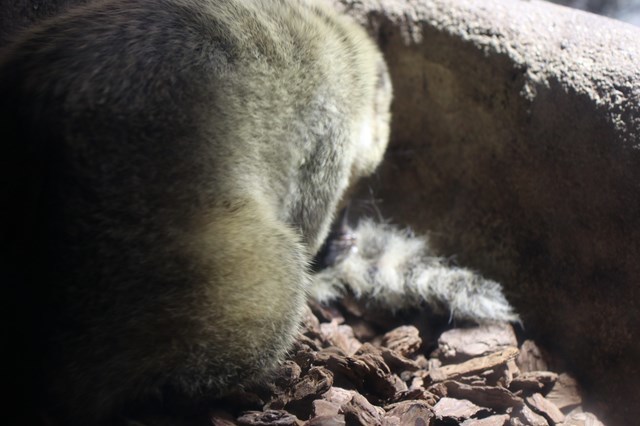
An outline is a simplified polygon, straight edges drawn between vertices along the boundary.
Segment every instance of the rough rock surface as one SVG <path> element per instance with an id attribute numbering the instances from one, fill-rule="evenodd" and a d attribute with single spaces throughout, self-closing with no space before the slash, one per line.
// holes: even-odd
<path id="1" fill-rule="evenodd" d="M 441 254 L 455 256 L 463 266 L 469 266 L 502 283 L 529 331 L 535 332 L 545 346 L 561 354 L 594 398 L 606 402 L 599 408 L 617 414 L 620 424 L 627 418 L 640 418 L 640 406 L 633 401 L 640 391 L 640 209 L 640 29 L 602 17 L 538 1 L 459 0 L 343 1 L 347 10 L 363 22 L 379 40 L 390 66 L 395 90 L 392 142 L 380 173 L 364 185 L 360 196 L 363 213 L 371 215 L 371 191 L 383 217 L 429 235 Z"/>

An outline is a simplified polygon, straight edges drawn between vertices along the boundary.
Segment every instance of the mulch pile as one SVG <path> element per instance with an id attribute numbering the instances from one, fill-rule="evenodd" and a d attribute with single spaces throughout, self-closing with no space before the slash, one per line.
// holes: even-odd
<path id="1" fill-rule="evenodd" d="M 430 316 L 426 313 L 395 317 L 383 311 L 363 307 L 348 296 L 336 306 L 328 307 L 312 304 L 307 313 L 302 332 L 289 357 L 278 371 L 272 383 L 243 391 L 228 397 L 211 413 L 211 424 L 216 426 L 239 425 L 317 426 L 322 425 L 462 425 L 466 426 L 531 425 L 603 425 L 595 416 L 582 410 L 582 399 L 576 381 L 568 374 L 549 371 L 546 355 L 530 340 L 519 341 L 511 324 L 471 325 L 455 328 L 445 319 Z"/>

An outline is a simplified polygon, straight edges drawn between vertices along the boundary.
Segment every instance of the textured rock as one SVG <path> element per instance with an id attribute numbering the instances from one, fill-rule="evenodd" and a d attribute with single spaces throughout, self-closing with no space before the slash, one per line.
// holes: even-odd
<path id="1" fill-rule="evenodd" d="M 392 142 L 379 175 L 365 183 L 351 210 L 359 204 L 368 207 L 371 188 L 383 217 L 428 233 L 441 255 L 455 255 L 458 262 L 502 283 L 526 326 L 545 347 L 564 358 L 600 410 L 618 416 L 613 423 L 640 417 L 640 408 L 632 398 L 640 393 L 640 315 L 637 308 L 640 295 L 640 157 L 640 28 L 590 14 L 536 1 L 463 0 L 345 1 L 348 10 L 370 28 L 382 45 L 394 79 L 395 93 Z"/>

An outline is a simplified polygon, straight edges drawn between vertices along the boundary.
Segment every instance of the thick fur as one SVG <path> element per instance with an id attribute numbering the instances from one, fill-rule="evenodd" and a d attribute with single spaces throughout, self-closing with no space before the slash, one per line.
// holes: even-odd
<path id="1" fill-rule="evenodd" d="M 334 260 L 314 277 L 315 282 L 311 289 L 311 295 L 320 302 L 327 302 L 336 299 L 349 290 L 357 297 L 389 310 L 416 308 L 425 303 L 437 312 L 449 314 L 452 319 L 468 320 L 480 323 L 500 321 L 509 322 L 519 321 L 518 316 L 505 298 L 501 285 L 467 269 L 448 265 L 442 258 L 435 255 L 426 237 L 420 237 L 386 224 L 376 223 L 370 220 L 362 220 L 354 230 L 344 229 L 336 239 L 342 247 L 336 247 L 337 253 L 331 256 Z"/>
<path id="2" fill-rule="evenodd" d="M 2 213 L 2 272 L 6 284 L 7 312 L 16 325 L 10 334 L 17 371 L 37 371 L 20 379 L 28 389 L 43 389 L 37 402 L 55 425 L 112 424 L 132 407 L 171 395 L 186 401 L 221 395 L 236 385 L 259 380 L 281 359 L 295 336 L 310 281 L 307 264 L 324 239 L 339 199 L 351 181 L 374 170 L 382 157 L 388 138 L 391 90 L 383 58 L 365 32 L 350 21 L 308 0 L 103 0 L 73 8 L 28 30 L 0 54 L 0 118 L 3 128 L 2 197 L 7 207 Z"/>

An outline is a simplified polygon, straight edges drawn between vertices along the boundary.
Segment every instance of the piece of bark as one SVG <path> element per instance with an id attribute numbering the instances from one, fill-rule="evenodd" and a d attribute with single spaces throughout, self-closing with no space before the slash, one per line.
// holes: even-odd
<path id="1" fill-rule="evenodd" d="M 406 385 L 394 374 L 383 375 L 374 374 L 367 377 L 364 381 L 364 386 L 363 391 L 374 395 L 383 400 L 391 399 L 399 392 L 407 391 Z M 379 369 L 376 373 L 380 373 Z"/>
<path id="2" fill-rule="evenodd" d="M 530 371 L 521 374 L 513 379 L 510 384 L 509 389 L 513 391 L 538 392 L 544 393 L 548 392 L 557 380 L 558 378 L 558 374 L 546 371 Z"/>
<path id="3" fill-rule="evenodd" d="M 363 378 L 368 372 L 367 366 L 361 361 L 354 358 L 331 351 L 324 350 L 317 353 L 313 363 L 316 365 L 322 365 L 334 373 L 334 384 L 341 386 L 347 384 L 361 389 L 363 385 Z"/>
<path id="4" fill-rule="evenodd" d="M 274 382 L 277 387 L 282 388 L 290 386 L 294 383 L 299 380 L 302 372 L 300 366 L 292 360 L 286 360 L 280 365 L 276 371 L 275 376 L 273 379 Z"/>
<path id="5" fill-rule="evenodd" d="M 334 386 L 327 391 L 322 397 L 325 400 L 332 403 L 338 405 L 336 406 L 341 407 L 349 402 L 352 398 L 355 392 L 353 390 L 349 390 Z"/>
<path id="6" fill-rule="evenodd" d="M 322 416 L 314 417 L 304 424 L 304 426 L 342 426 L 346 425 L 345 417 L 341 413 L 333 416 Z"/>
<path id="7" fill-rule="evenodd" d="M 549 423 L 546 418 L 536 413 L 530 408 L 525 404 L 524 405 L 514 410 L 512 414 L 511 422 L 514 426 L 518 425 L 539 426 L 549 426 Z"/>
<path id="8" fill-rule="evenodd" d="M 318 319 L 314 314 L 309 306 L 307 305 L 304 312 L 302 322 L 302 333 L 308 336 L 313 339 L 319 338 L 321 334 L 320 329 L 320 323 Z"/>
<path id="9" fill-rule="evenodd" d="M 522 372 L 539 371 L 544 371 L 548 370 L 548 363 L 545 355 L 533 340 L 525 340 L 520 348 L 520 352 L 515 361 Z"/>
<path id="10" fill-rule="evenodd" d="M 418 329 L 413 326 L 400 326 L 390 331 L 383 336 L 382 342 L 382 346 L 400 354 L 405 357 L 411 356 L 419 350 L 422 344 L 422 339 L 420 338 Z"/>
<path id="11" fill-rule="evenodd" d="M 517 347 L 517 340 L 513 328 L 510 324 L 491 324 L 468 328 L 458 328 L 446 331 L 442 334 L 438 340 L 438 348 L 437 353 L 439 357 L 447 362 L 455 361 L 459 362 L 472 358 L 499 351 L 508 347 Z"/>
<path id="12" fill-rule="evenodd" d="M 312 365 L 317 357 L 317 351 L 319 350 L 314 347 L 315 343 L 313 342 L 309 342 L 310 339 L 300 334 L 298 340 L 294 344 L 291 351 L 292 355 L 288 358 L 298 364 L 303 371 L 307 371 Z"/>
<path id="13" fill-rule="evenodd" d="M 396 402 L 407 401 L 416 401 L 418 400 L 425 401 L 430 407 L 436 404 L 438 398 L 433 394 L 423 388 L 418 388 L 400 392 L 394 396 L 393 400 Z"/>
<path id="14" fill-rule="evenodd" d="M 311 404 L 313 400 L 317 399 L 329 389 L 333 383 L 333 377 L 332 373 L 325 369 L 320 367 L 312 367 L 305 376 L 295 383 L 286 395 L 287 397 L 285 408 L 294 414 L 302 418 L 308 418 L 312 408 Z"/>
<path id="15" fill-rule="evenodd" d="M 509 359 L 506 363 L 496 366 L 492 369 L 484 371 L 478 376 L 484 381 L 486 385 L 503 387 L 508 388 L 513 378 L 513 376 L 519 373 L 519 369 L 515 363 L 514 359 Z M 462 381 L 462 377 L 456 380 Z M 472 376 L 463 376 L 466 377 L 474 377 Z"/>
<path id="16" fill-rule="evenodd" d="M 515 377 L 520 375 L 520 371 L 516 364 L 515 359 L 511 359 L 507 361 L 507 362 L 502 373 L 502 377 L 498 379 L 498 385 L 507 388 L 509 387 Z"/>
<path id="17" fill-rule="evenodd" d="M 312 402 L 312 411 L 313 413 L 312 417 L 329 417 L 334 416 L 339 414 L 341 405 L 335 402 L 330 401 L 325 399 L 317 399 Z"/>
<path id="18" fill-rule="evenodd" d="M 525 399 L 527 403 L 533 410 L 542 415 L 556 424 L 564 421 L 565 417 L 564 415 L 557 406 L 548 400 L 542 395 L 540 393 L 536 393 Z"/>
<path id="19" fill-rule="evenodd" d="M 341 325 L 335 320 L 328 323 L 324 323 L 320 324 L 321 338 L 329 344 L 340 348 L 348 355 L 353 355 L 363 344 L 355 338 L 351 326 L 347 325 Z"/>
<path id="20" fill-rule="evenodd" d="M 558 377 L 552 388 L 545 397 L 560 409 L 563 409 L 580 405 L 582 402 L 581 392 L 577 381 L 572 377 L 566 373 L 562 373 Z"/>
<path id="21" fill-rule="evenodd" d="M 306 374 L 276 394 L 274 398 L 265 407 L 269 409 L 281 409 L 286 408 L 295 414 L 301 417 L 307 417 L 311 409 L 311 402 L 316 399 L 326 392 L 333 385 L 333 376 L 331 372 L 324 368 L 320 367 L 312 367 Z"/>
<path id="22" fill-rule="evenodd" d="M 424 379 L 423 377 L 419 377 L 415 376 L 411 379 L 411 383 L 409 387 L 409 390 L 421 389 L 425 389 Z"/>
<path id="23" fill-rule="evenodd" d="M 385 362 L 380 349 L 374 346 L 369 343 L 364 343 L 354 355 L 355 358 L 363 360 L 369 365 L 375 368 L 381 369 L 385 373 L 387 374 L 391 372 L 390 368 L 388 366 Z"/>
<path id="24" fill-rule="evenodd" d="M 368 343 L 366 343 L 358 350 L 354 357 L 363 362 L 368 367 L 368 372 L 364 378 L 364 385 L 367 391 L 383 398 L 388 398 L 392 397 L 398 392 L 407 389 L 405 384 L 403 388 L 398 377 L 391 373 L 391 370 L 385 362 L 379 349 Z"/>
<path id="25" fill-rule="evenodd" d="M 437 419 L 451 419 L 460 422 L 466 419 L 468 419 L 480 412 L 487 409 L 475 404 L 469 400 L 444 397 L 439 400 L 433 408 L 433 411 Z"/>
<path id="26" fill-rule="evenodd" d="M 351 425 L 371 425 L 380 424 L 382 416 L 384 412 L 382 408 L 374 406 L 364 397 L 355 391 L 333 387 L 322 397 L 327 401 L 339 407 L 338 414 L 343 414 L 347 423 Z"/>
<path id="27" fill-rule="evenodd" d="M 378 349 L 369 344 L 364 344 L 353 357 L 330 352 L 323 350 L 318 353 L 315 362 L 318 365 L 322 365 L 334 373 L 336 384 L 344 385 L 345 380 L 358 389 L 372 393 L 379 397 L 384 399 L 393 397 L 397 391 L 397 380 L 392 375 L 389 368 L 385 363 Z"/>
<path id="28" fill-rule="evenodd" d="M 504 364 L 511 359 L 514 359 L 518 354 L 518 348 L 507 347 L 504 350 L 481 357 L 468 360 L 459 364 L 446 365 L 428 372 L 433 381 L 443 381 L 465 375 L 480 373 L 493 368 L 499 365 Z"/>
<path id="29" fill-rule="evenodd" d="M 409 390 L 405 382 L 400 377 L 395 374 L 390 374 L 392 375 L 387 376 L 387 380 L 391 382 L 391 383 L 394 387 L 394 393 L 393 397 L 395 398 L 397 394 L 405 393 Z"/>
<path id="30" fill-rule="evenodd" d="M 501 415 L 495 415 L 491 416 L 481 419 L 468 419 L 461 423 L 461 426 L 504 426 L 509 420 L 510 416 L 505 414 Z"/>
<path id="31" fill-rule="evenodd" d="M 254 411 L 246 412 L 237 419 L 238 424 L 242 426 L 300 426 L 304 424 L 294 415 L 282 410 L 267 410 L 265 411 Z"/>
<path id="32" fill-rule="evenodd" d="M 416 371 L 420 369 L 418 363 L 404 356 L 397 352 L 387 348 L 384 347 L 380 348 L 380 352 L 385 362 L 390 368 L 394 372 L 412 371 Z"/>
<path id="33" fill-rule="evenodd" d="M 586 412 L 570 412 L 565 418 L 565 420 L 562 424 L 562 426 L 605 426 L 594 414 Z"/>
<path id="34" fill-rule="evenodd" d="M 405 401 L 399 403 L 393 404 L 384 416 L 382 423 L 383 426 L 402 426 L 406 425 L 425 426 L 429 425 L 432 419 L 435 415 L 429 404 L 423 401 Z"/>
<path id="35" fill-rule="evenodd" d="M 458 382 L 474 386 L 483 386 L 487 384 L 487 380 L 486 377 L 484 377 L 476 375 L 468 375 L 470 376 L 464 375 L 466 376 L 461 376 L 456 379 Z"/>
<path id="36" fill-rule="evenodd" d="M 430 360 L 426 358 L 424 354 L 420 354 L 416 356 L 413 359 L 420 369 L 430 369 Z M 438 363 L 440 362 L 439 360 L 435 359 Z M 438 364 L 437 366 L 438 368 L 441 364 Z"/>
<path id="37" fill-rule="evenodd" d="M 441 382 L 428 386 L 427 391 L 428 391 L 440 398 L 449 396 L 448 395 L 448 390 L 445 384 Z"/>
<path id="38" fill-rule="evenodd" d="M 381 408 L 373 405 L 363 396 L 355 392 L 351 401 L 342 407 L 342 413 L 344 414 L 346 422 L 350 425 L 356 425 L 367 426 L 380 424 L 385 411 Z"/>
<path id="39" fill-rule="evenodd" d="M 495 386 L 472 386 L 453 381 L 449 381 L 444 383 L 447 388 L 447 395 L 451 397 L 462 399 L 466 399 L 478 405 L 499 411 L 503 411 L 509 408 L 523 406 L 523 399 L 515 395 L 505 388 Z"/>

